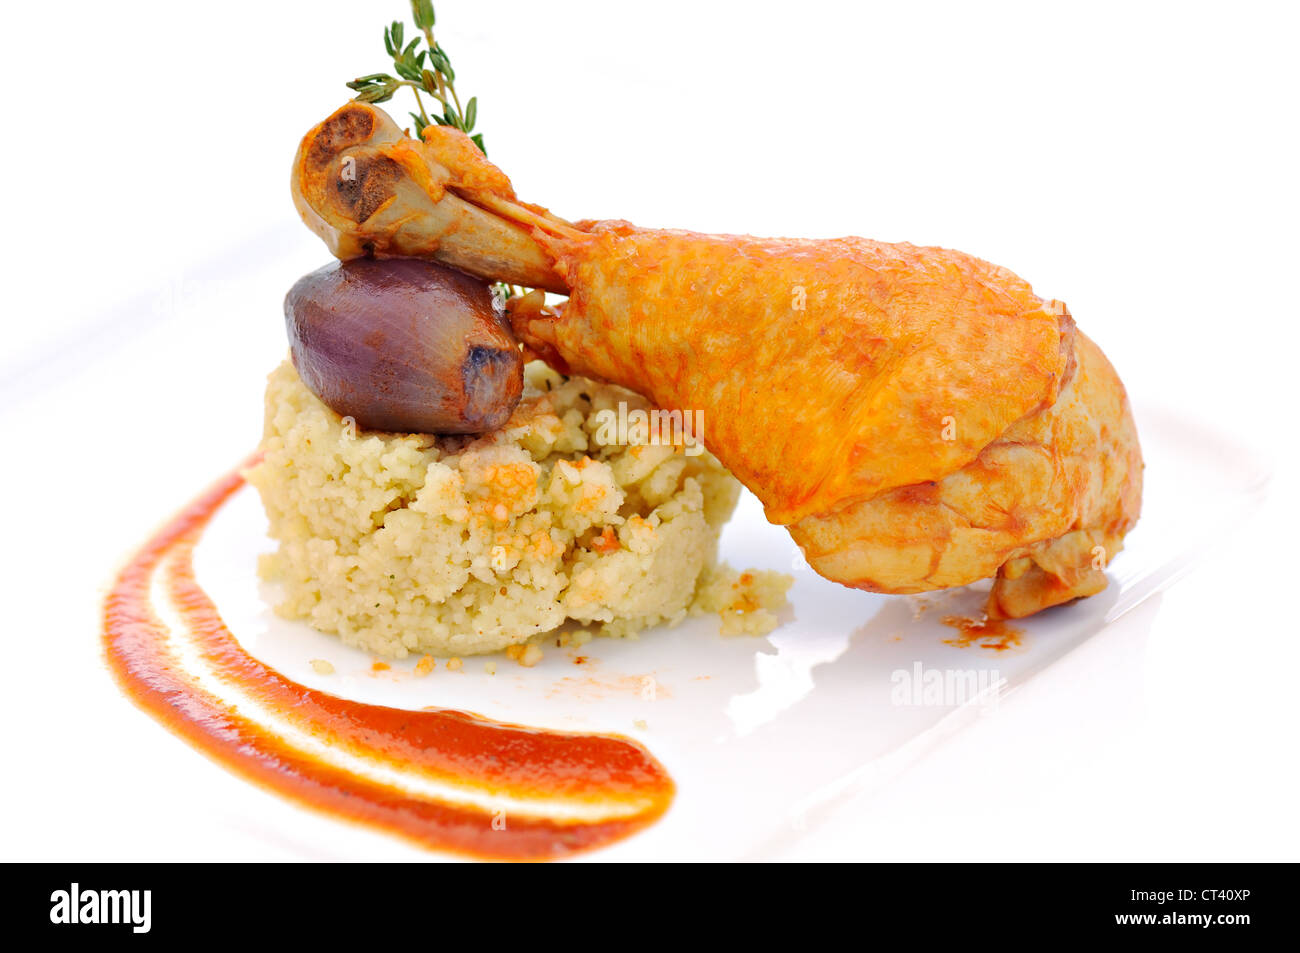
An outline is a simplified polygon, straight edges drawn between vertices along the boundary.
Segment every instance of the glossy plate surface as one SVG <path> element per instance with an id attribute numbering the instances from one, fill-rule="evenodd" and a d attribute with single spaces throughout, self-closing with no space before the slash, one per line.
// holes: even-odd
<path id="1" fill-rule="evenodd" d="M 721 637 L 716 618 L 693 619 L 676 628 L 651 630 L 636 640 L 597 639 L 580 648 L 549 646 L 542 661 L 528 670 L 500 656 L 491 675 L 480 658 L 465 658 L 463 668 L 415 678 L 413 657 L 376 672 L 373 657 L 269 611 L 278 594 L 255 576 L 256 555 L 272 547 L 256 492 L 245 487 L 216 517 L 196 550 L 196 574 L 245 648 L 298 682 L 359 701 L 415 709 L 427 706 L 462 708 L 496 719 L 554 729 L 611 732 L 638 738 L 663 762 L 679 786 L 676 802 L 662 821 L 629 840 L 591 856 L 609 858 L 762 858 L 835 816 L 838 805 L 861 791 L 882 784 L 953 732 L 996 707 L 999 699 L 1185 573 L 1212 539 L 1220 538 L 1260 500 L 1266 472 L 1249 454 L 1169 410 L 1137 401 L 1137 415 L 1147 461 L 1145 510 L 1140 524 L 1110 568 L 1111 586 L 1096 597 L 1016 623 L 1020 640 L 965 640 L 943 618 L 978 615 L 987 584 L 916 597 L 888 597 L 853 591 L 825 581 L 809 570 L 784 530 L 766 523 L 756 500 L 747 493 L 722 538 L 722 558 L 737 566 L 791 571 L 797 579 L 781 626 L 767 638 Z M 303 824 L 322 825 L 317 840 L 339 824 L 304 813 Z M 336 671 L 321 676 L 310 663 L 328 660 Z M 395 843 L 394 853 L 419 856 L 419 852 Z"/>

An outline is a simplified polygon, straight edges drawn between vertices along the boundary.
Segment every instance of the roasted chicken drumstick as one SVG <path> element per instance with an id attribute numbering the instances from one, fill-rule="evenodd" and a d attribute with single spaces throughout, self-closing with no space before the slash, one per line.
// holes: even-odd
<path id="1" fill-rule="evenodd" d="M 1076 328 L 1063 302 L 1041 299 L 1012 272 L 956 251 L 851 238 L 813 241 L 642 229 L 620 221 L 569 223 L 516 198 L 508 180 L 461 132 L 432 125 L 415 141 L 373 105 L 347 104 L 306 135 L 295 160 L 292 185 L 299 211 L 337 257 L 403 256 L 435 258 L 483 278 L 568 294 L 567 303 L 547 309 L 539 292 L 512 302 L 510 323 L 528 348 L 557 367 L 632 388 L 662 407 L 703 411 L 705 445 L 762 501 L 769 520 L 787 527 L 815 570 L 833 581 L 876 592 L 911 593 L 967 584 L 996 574 L 986 611 L 990 617 L 1019 617 L 1105 588 L 1104 568 L 1139 515 L 1143 463 L 1124 386 L 1100 350 Z"/>

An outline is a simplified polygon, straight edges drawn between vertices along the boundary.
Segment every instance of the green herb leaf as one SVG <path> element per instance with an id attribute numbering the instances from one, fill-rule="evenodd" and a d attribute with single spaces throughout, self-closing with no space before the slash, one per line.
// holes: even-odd
<path id="1" fill-rule="evenodd" d="M 412 0 L 411 6 L 414 20 L 417 27 L 422 30 L 431 30 L 435 24 L 435 15 L 432 0 Z"/>
<path id="2" fill-rule="evenodd" d="M 385 47 L 389 55 L 395 58 L 401 54 L 399 52 L 402 47 L 404 29 L 403 24 L 399 21 L 393 21 L 390 27 L 385 27 L 384 37 Z"/>
<path id="3" fill-rule="evenodd" d="M 436 69 L 444 75 L 449 83 L 454 82 L 455 74 L 451 66 L 449 59 L 445 53 L 439 46 L 428 51 L 430 63 Z"/>
<path id="4" fill-rule="evenodd" d="M 355 98 L 358 101 L 368 103 L 380 103 L 385 102 L 392 98 L 398 87 L 395 85 L 384 85 L 382 86 L 373 86 L 362 89 Z"/>
<path id="5" fill-rule="evenodd" d="M 416 28 L 421 34 L 407 42 L 402 21 L 394 21 L 384 29 L 384 48 L 392 62 L 396 77 L 386 73 L 373 73 L 355 79 L 345 84 L 356 93 L 356 101 L 375 103 L 388 101 L 403 85 L 413 89 L 419 111 L 411 113 L 417 138 L 432 124 L 447 126 L 471 133 L 477 122 L 477 98 L 471 97 L 463 109 L 454 84 L 456 76 L 448 55 L 434 39 L 435 14 L 432 0 L 411 0 L 411 9 Z M 431 96 L 442 108 L 440 115 L 428 111 L 421 93 Z M 479 149 L 486 154 L 481 133 L 470 136 Z M 418 49 L 423 39 L 428 49 Z"/>
<path id="6" fill-rule="evenodd" d="M 387 83 L 395 83 L 398 81 L 389 75 L 384 73 L 379 73 L 360 77 L 346 84 L 350 89 L 359 90 L 375 85 Z"/>

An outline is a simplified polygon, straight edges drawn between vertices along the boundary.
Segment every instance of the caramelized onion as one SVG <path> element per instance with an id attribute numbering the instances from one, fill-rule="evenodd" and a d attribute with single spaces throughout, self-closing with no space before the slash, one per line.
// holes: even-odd
<path id="1" fill-rule="evenodd" d="M 410 259 L 358 260 L 330 264 L 299 279 L 285 298 L 285 316 L 293 361 L 300 376 L 313 393 L 340 415 L 353 417 L 361 427 L 386 431 L 431 433 L 482 433 L 498 428 L 509 418 L 522 392 L 522 353 L 504 318 L 493 309 L 490 291 L 480 280 L 431 262 Z"/>

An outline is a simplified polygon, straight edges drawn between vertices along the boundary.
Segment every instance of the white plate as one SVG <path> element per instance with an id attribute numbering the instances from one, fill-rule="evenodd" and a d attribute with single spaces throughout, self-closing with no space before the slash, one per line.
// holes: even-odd
<path id="1" fill-rule="evenodd" d="M 1212 539 L 1221 539 L 1261 498 L 1267 472 L 1249 453 L 1170 410 L 1138 401 L 1137 418 L 1147 465 L 1143 518 L 1110 568 L 1111 586 L 1098 596 L 1021 621 L 1022 645 L 1003 651 L 952 645 L 957 633 L 939 620 L 948 615 L 978 615 L 986 585 L 916 597 L 886 597 L 850 590 L 825 581 L 807 569 L 785 531 L 764 521 L 758 502 L 747 493 L 722 537 L 721 556 L 735 566 L 792 570 L 797 578 L 782 625 L 767 638 L 720 637 L 715 619 L 694 619 L 676 628 L 648 631 L 638 640 L 597 639 L 579 650 L 552 648 L 532 670 L 500 658 L 495 676 L 485 672 L 482 659 L 467 659 L 463 670 L 414 678 L 412 659 L 375 673 L 371 656 L 269 611 L 276 592 L 255 577 L 256 554 L 271 548 L 258 498 L 246 487 L 216 517 L 196 552 L 196 572 L 234 634 L 251 653 L 305 685 L 366 702 L 413 709 L 433 705 L 465 709 L 496 719 L 557 729 L 613 732 L 638 738 L 662 761 L 678 785 L 677 798 L 665 818 L 633 838 L 590 856 L 608 859 L 762 859 L 828 819 L 842 801 L 887 780 L 942 739 L 996 706 L 998 700 L 1186 572 Z M 332 842 L 345 856 L 372 857 L 373 843 L 345 838 Z M 337 671 L 324 677 L 311 669 L 311 659 L 328 659 Z M 337 823 L 311 815 L 304 823 L 339 827 Z"/>
<path id="2" fill-rule="evenodd" d="M 988 653 L 944 644 L 955 634 L 937 619 L 977 608 L 976 593 L 954 592 L 915 619 L 915 601 L 848 591 L 803 570 L 792 592 L 792 617 L 767 639 L 722 639 L 710 619 L 625 642 L 598 640 L 585 648 L 595 663 L 576 667 L 565 651 L 553 650 L 531 671 L 503 661 L 492 678 L 472 659 L 460 674 L 441 670 L 426 679 L 368 673 L 371 659 L 330 638 L 275 618 L 254 572 L 256 553 L 269 546 L 256 496 L 246 489 L 219 514 L 196 554 L 197 570 L 237 637 L 255 654 L 304 684 L 394 706 L 455 705 L 493 718 L 638 736 L 665 765 L 678 785 L 677 801 L 660 823 L 593 858 L 760 857 L 778 854 L 835 817 L 840 802 L 885 782 L 989 706 L 891 705 L 895 672 L 997 671 L 1011 691 L 1187 571 L 1196 558 L 1225 543 L 1261 498 L 1265 470 L 1252 453 L 1183 413 L 1139 398 L 1134 401 L 1147 467 L 1143 517 L 1110 568 L 1112 586 L 1098 597 L 1026 621 L 1023 653 Z M 17 793 L 8 843 L 15 855 L 37 857 L 428 859 L 435 856 L 394 838 L 316 815 L 239 780 L 190 750 L 121 698 L 99 659 L 97 587 L 158 522 L 250 450 L 258 433 L 264 377 L 286 351 L 279 308 L 287 278 L 321 265 L 320 248 L 293 222 L 190 274 L 164 281 L 141 301 L 65 340 L 31 373 L 6 373 L 0 387 L 0 419 L 14 446 L 48 447 L 48 466 L 13 470 L 7 531 L 29 547 L 12 549 L 12 631 L 41 634 L 7 645 L 11 686 L 0 702 L 12 727 L 38 710 L 44 734 L 10 730 L 5 741 L 17 762 L 40 772 L 44 785 Z M 797 552 L 783 531 L 768 525 L 747 497 L 723 535 L 722 556 L 734 565 L 792 570 Z M 59 692 L 26 675 L 49 665 L 52 645 L 59 661 Z M 339 673 L 323 679 L 307 666 L 314 657 L 332 659 Z M 1098 687 L 1096 698 L 1113 707 L 1114 684 Z M 640 694 L 647 674 L 659 688 L 652 702 Z M 62 739 L 58 757 L 50 758 L 49 737 Z M 49 531 L 51 526 L 76 527 L 76 536 Z M 49 499 L 77 504 L 51 509 Z"/>

